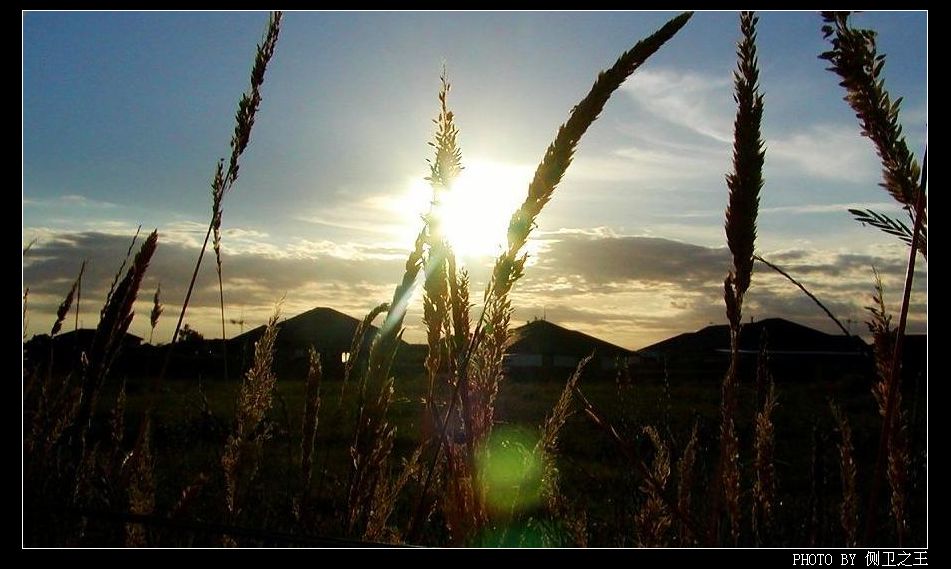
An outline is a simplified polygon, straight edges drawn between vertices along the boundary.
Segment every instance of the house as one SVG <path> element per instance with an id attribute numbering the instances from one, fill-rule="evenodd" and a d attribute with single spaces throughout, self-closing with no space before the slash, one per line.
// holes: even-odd
<path id="1" fill-rule="evenodd" d="M 275 359 L 278 369 L 295 374 L 305 374 L 308 366 L 309 358 L 309 350 L 312 345 L 321 356 L 321 365 L 325 375 L 330 376 L 342 374 L 345 365 L 351 356 L 350 350 L 360 320 L 328 307 L 317 307 L 277 323 L 278 333 L 275 342 Z M 246 360 L 253 354 L 253 347 L 266 328 L 262 325 L 229 340 L 228 350 L 230 354 L 243 354 Z M 364 335 L 363 348 L 367 348 L 378 331 L 377 327 L 371 326 Z"/>
<path id="2" fill-rule="evenodd" d="M 504 358 L 504 364 L 507 374 L 516 378 L 548 378 L 562 380 L 575 369 L 581 359 L 593 353 L 595 358 L 588 364 L 588 371 L 600 375 L 614 374 L 619 360 L 624 364 L 635 354 L 631 351 L 578 331 L 569 329 L 539 318 L 511 331 Z"/>
<path id="3" fill-rule="evenodd" d="M 32 339 L 24 343 L 24 366 L 28 367 L 48 362 L 50 357 L 54 358 L 54 372 L 59 373 L 68 373 L 78 368 L 78 363 L 82 353 L 88 355 L 96 338 L 97 330 L 93 329 L 81 328 L 81 329 L 64 332 L 52 337 L 47 334 L 34 335 Z M 127 332 L 121 339 L 116 349 L 117 359 L 111 362 L 111 367 L 114 372 L 123 373 L 127 371 L 130 361 L 134 361 L 136 352 L 141 346 L 143 338 Z"/>
<path id="4" fill-rule="evenodd" d="M 854 375 L 865 375 L 869 371 L 871 349 L 860 337 L 830 334 L 781 318 L 771 318 L 742 325 L 739 341 L 742 368 L 748 376 L 754 366 L 760 350 L 761 341 L 765 336 L 771 372 L 778 379 L 817 380 Z M 728 324 L 708 326 L 697 331 L 681 334 L 637 351 L 646 360 L 640 371 L 642 375 L 666 372 L 696 379 L 721 379 L 730 359 L 730 330 Z"/>

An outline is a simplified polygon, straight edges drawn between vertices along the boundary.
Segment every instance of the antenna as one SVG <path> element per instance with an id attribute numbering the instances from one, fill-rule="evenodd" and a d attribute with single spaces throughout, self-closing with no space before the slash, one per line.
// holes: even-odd
<path id="1" fill-rule="evenodd" d="M 243 311 L 242 307 L 241 313 L 241 317 L 238 319 L 230 319 L 230 323 L 233 325 L 238 325 L 240 328 L 240 334 L 243 334 L 244 330 L 243 330 L 245 322 Z"/>

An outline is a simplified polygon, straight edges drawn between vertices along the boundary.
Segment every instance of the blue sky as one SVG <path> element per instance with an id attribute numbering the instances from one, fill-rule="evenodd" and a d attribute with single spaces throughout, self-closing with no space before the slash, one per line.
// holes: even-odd
<path id="1" fill-rule="evenodd" d="M 457 222 L 459 241 L 478 286 L 513 206 L 520 201 L 537 162 L 572 106 L 585 94 L 599 71 L 672 16 L 665 13 L 340 13 L 288 13 L 263 90 L 263 101 L 237 185 L 224 202 L 224 274 L 229 317 L 259 325 L 283 295 L 287 314 L 323 304 L 359 316 L 389 298 L 427 202 L 425 184 L 440 70 L 447 66 L 467 176 Z M 30 287 L 30 333 L 46 331 L 83 258 L 91 260 L 84 288 L 83 324 L 93 327 L 98 307 L 137 225 L 160 230 L 160 248 L 146 283 L 147 297 L 160 281 L 168 308 L 155 339 L 166 341 L 210 213 L 210 184 L 216 159 L 227 154 L 235 109 L 266 21 L 266 13 L 29 13 L 23 16 L 23 242 L 38 241 L 24 259 L 24 287 Z M 514 296 L 517 322 L 539 315 L 635 349 L 680 332 L 724 321 L 720 289 L 728 264 L 722 228 L 733 114 L 732 82 L 738 26 L 735 12 L 700 12 L 617 92 L 582 142 L 575 160 L 542 217 L 531 248 L 532 264 Z M 872 287 L 871 265 L 882 270 L 892 304 L 897 303 L 907 253 L 900 243 L 852 221 L 845 208 L 862 205 L 897 215 L 889 196 L 879 187 L 880 167 L 833 75 L 816 56 L 827 48 L 816 13 L 760 13 L 759 48 L 767 157 L 757 247 L 762 255 L 788 268 L 859 332 Z M 927 14 L 873 12 L 856 16 L 853 23 L 879 31 L 879 51 L 887 54 L 885 81 L 893 96 L 904 96 L 902 120 L 911 150 L 920 156 L 927 134 Z M 782 316 L 832 331 L 822 315 L 790 285 L 763 270 L 756 273 L 745 313 L 756 318 Z M 216 283 L 213 262 L 204 267 L 189 323 L 209 335 L 216 329 Z M 914 296 L 913 330 L 925 329 L 926 264 Z M 418 301 L 407 320 L 409 340 L 421 339 Z M 144 316 L 132 331 L 149 336 Z"/>

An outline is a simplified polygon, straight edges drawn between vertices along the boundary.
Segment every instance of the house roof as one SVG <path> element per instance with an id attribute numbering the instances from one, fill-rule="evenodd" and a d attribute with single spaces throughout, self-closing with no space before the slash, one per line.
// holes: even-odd
<path id="1" fill-rule="evenodd" d="M 595 350 L 599 356 L 623 356 L 632 355 L 631 351 L 589 335 L 563 327 L 545 320 L 536 320 L 525 325 L 512 330 L 506 348 L 506 353 L 565 355 L 582 357 L 590 354 Z"/>
<path id="2" fill-rule="evenodd" d="M 55 341 L 65 343 L 76 343 L 83 346 L 91 344 L 96 334 L 96 329 L 84 328 L 61 333 L 54 338 Z M 123 337 L 122 341 L 124 345 L 137 345 L 141 343 L 143 338 L 127 332 Z"/>
<path id="3" fill-rule="evenodd" d="M 319 351 L 335 351 L 342 352 L 349 351 L 352 341 L 360 320 L 328 307 L 317 307 L 277 323 L 279 332 L 276 341 L 278 347 L 307 347 L 313 344 Z M 235 343 L 254 342 L 263 334 L 265 327 L 263 325 L 235 337 L 231 341 Z M 372 325 L 365 336 L 365 342 L 373 337 L 379 329 Z"/>
<path id="4" fill-rule="evenodd" d="M 771 318 L 743 325 L 740 335 L 740 349 L 744 351 L 758 351 L 763 331 L 766 330 L 769 350 L 773 352 L 806 353 L 860 353 L 867 349 L 866 345 L 859 337 L 828 334 L 800 324 L 779 318 Z M 639 350 L 642 353 L 665 354 L 679 353 L 683 354 L 727 350 L 730 346 L 730 336 L 729 325 L 710 325 L 695 332 L 681 334 Z"/>

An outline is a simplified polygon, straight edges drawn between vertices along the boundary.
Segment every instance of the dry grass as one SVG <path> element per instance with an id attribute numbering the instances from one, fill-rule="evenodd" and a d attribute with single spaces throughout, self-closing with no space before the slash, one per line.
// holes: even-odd
<path id="1" fill-rule="evenodd" d="M 897 202 L 903 205 L 914 223 L 917 216 L 922 218 L 922 231 L 927 229 L 926 211 L 922 210 L 920 215 L 916 214 L 921 169 L 907 146 L 899 120 L 901 98 L 893 101 L 885 86 L 882 76 L 885 61 L 884 56 L 877 53 L 875 31 L 852 28 L 849 22 L 849 12 L 823 12 L 824 24 L 822 30 L 825 38 L 829 40 L 832 49 L 821 54 L 821 58 L 830 62 L 829 70 L 835 72 L 841 79 L 841 84 L 846 90 L 845 99 L 855 112 L 862 128 L 862 135 L 871 139 L 881 160 L 883 169 L 883 181 L 881 185 Z M 919 244 L 920 251 L 926 256 L 926 241 L 922 240 Z"/>
<path id="2" fill-rule="evenodd" d="M 125 401 L 124 384 L 120 385 L 105 432 L 98 432 L 92 417 L 104 384 L 134 316 L 133 308 L 146 271 L 157 246 L 158 234 L 154 231 L 143 243 L 129 263 L 135 239 L 111 286 L 91 345 L 81 352 L 65 377 L 54 373 L 53 349 L 49 350 L 49 359 L 25 373 L 24 400 L 24 474 L 30 485 L 24 499 L 29 508 L 42 512 L 51 508 L 88 507 L 114 509 L 121 511 L 150 511 L 155 502 L 151 460 L 144 440 L 138 439 L 128 454 L 123 448 Z M 61 522 L 41 529 L 57 544 L 70 543 L 83 537 L 86 523 Z M 69 310 L 70 297 L 79 290 L 78 278 L 60 309 L 54 329 L 57 333 Z M 144 544 L 143 533 L 131 526 L 130 543 Z"/>
<path id="3" fill-rule="evenodd" d="M 829 70 L 838 74 L 846 91 L 845 99 L 856 113 L 863 135 L 871 139 L 881 160 L 883 175 L 882 187 L 907 211 L 913 223 L 909 244 L 911 248 L 905 280 L 904 294 L 893 349 L 890 355 L 876 353 L 876 359 L 890 357 L 889 376 L 883 376 L 879 403 L 885 405 L 882 409 L 883 421 L 879 447 L 869 500 L 866 539 L 870 540 L 874 531 L 878 494 L 884 469 L 892 489 L 892 515 L 896 524 L 899 544 L 905 533 L 905 508 L 903 495 L 906 476 L 899 462 L 907 451 L 900 400 L 900 364 L 917 251 L 927 256 L 927 169 L 926 150 L 921 169 L 907 146 L 899 119 L 901 98 L 892 101 L 882 77 L 885 58 L 877 53 L 875 31 L 850 27 L 848 12 L 823 12 L 823 35 L 830 41 L 831 49 L 819 56 L 831 64 Z M 879 219 L 873 215 L 860 221 L 874 219 L 870 224 L 891 234 L 902 236 L 890 219 Z M 888 330 L 888 322 L 873 310 L 873 325 L 884 335 Z M 887 456 L 888 468 L 883 468 Z"/>
<path id="4" fill-rule="evenodd" d="M 357 327 L 354 334 L 349 351 L 350 356 L 345 365 L 344 380 L 342 383 L 340 397 L 338 400 L 338 405 L 341 403 L 347 386 L 355 369 L 358 370 L 360 378 L 361 400 L 365 397 L 365 384 L 363 381 L 365 374 L 366 357 L 364 353 L 365 341 L 367 332 L 371 329 L 372 323 L 378 316 L 389 310 L 389 304 L 383 303 L 373 308 L 364 318 Z"/>
<path id="5" fill-rule="evenodd" d="M 280 25 L 283 15 L 281 11 L 271 12 L 264 38 L 258 46 L 254 64 L 251 73 L 249 90 L 242 95 L 235 117 L 236 125 L 231 141 L 231 154 L 226 171 L 224 167 L 224 160 L 218 160 L 212 184 L 212 215 L 179 315 L 170 343 L 174 345 L 178 339 L 206 248 L 210 237 L 214 232 L 214 247 L 216 254 L 220 301 L 222 317 L 222 329 L 224 334 L 224 305 L 221 270 L 220 230 L 223 198 L 230 190 L 238 177 L 239 167 L 239 159 L 249 143 L 252 129 L 262 98 L 260 90 L 263 82 L 267 66 L 275 50 L 280 31 Z M 165 376 L 172 352 L 169 348 L 158 382 Z"/>
<path id="6" fill-rule="evenodd" d="M 435 120 L 436 130 L 432 144 L 436 155 L 430 162 L 430 174 L 427 178 L 433 189 L 432 208 L 425 218 L 428 250 L 424 262 L 426 274 L 424 283 L 423 320 L 426 326 L 428 350 L 425 365 L 428 377 L 426 444 L 436 447 L 429 465 L 419 508 L 423 508 L 436 469 L 440 467 L 439 460 L 449 424 L 458 421 L 465 435 L 465 448 L 453 451 L 460 459 L 445 461 L 446 479 L 467 479 L 470 484 L 458 485 L 446 495 L 455 504 L 444 504 L 443 509 L 453 512 L 467 512 L 471 517 L 465 522 L 457 521 L 456 528 L 465 524 L 468 528 L 465 533 L 472 534 L 485 522 L 484 505 L 478 492 L 472 462 L 476 437 L 469 385 L 459 379 L 460 354 L 469 337 L 468 311 L 468 281 L 457 278 L 454 254 L 442 231 L 442 203 L 444 193 L 452 191 L 453 182 L 463 168 L 461 150 L 457 143 L 458 130 L 454 122 L 454 116 L 447 103 L 450 87 L 444 71 L 438 96 L 439 112 Z M 451 399 L 444 418 L 439 417 L 439 402 Z M 457 398 L 461 408 L 458 418 L 454 415 Z"/>
<path id="7" fill-rule="evenodd" d="M 729 201 L 726 211 L 726 230 L 727 242 L 733 258 L 733 267 L 724 282 L 726 311 L 731 331 L 731 362 L 722 384 L 719 474 L 719 484 L 733 542 L 737 544 L 740 534 L 740 495 L 739 448 L 735 423 L 737 404 L 736 384 L 739 361 L 739 339 L 744 295 L 750 285 L 755 247 L 756 225 L 760 192 L 763 185 L 762 169 L 765 157 L 760 131 L 763 109 L 763 99 L 758 87 L 758 65 L 755 42 L 757 17 L 751 12 L 743 12 L 739 18 L 742 37 L 737 47 L 738 69 L 734 73 L 735 95 L 737 111 L 734 127 L 733 171 L 726 179 L 729 190 Z"/>
<path id="8" fill-rule="evenodd" d="M 842 488 L 842 500 L 840 508 L 840 521 L 845 539 L 844 547 L 856 547 L 859 516 L 858 512 L 857 469 L 852 438 L 852 433 L 848 418 L 835 402 L 830 401 L 830 408 L 840 436 L 840 440 L 838 444 L 841 482 Z"/>
<path id="9" fill-rule="evenodd" d="M 669 449 L 653 426 L 647 426 L 642 430 L 651 442 L 654 448 L 654 455 L 651 467 L 652 482 L 645 480 L 640 489 L 648 498 L 637 514 L 635 521 L 637 544 L 641 547 L 663 547 L 667 545 L 667 535 L 672 522 L 670 514 L 666 508 L 666 501 L 663 496 L 670 473 L 670 466 Z"/>
<path id="10" fill-rule="evenodd" d="M 533 451 L 535 461 L 542 465 L 542 490 L 548 510 L 554 516 L 564 521 L 568 528 L 572 539 L 577 546 L 585 546 L 587 542 L 586 516 L 571 505 L 560 489 L 557 463 L 559 435 L 572 413 L 573 395 L 583 372 L 593 358 L 593 354 L 582 359 L 570 377 L 542 427 L 542 434 Z"/>
<path id="11" fill-rule="evenodd" d="M 689 20 L 691 13 L 685 13 L 671 20 L 655 33 L 623 54 L 610 69 L 600 74 L 588 94 L 573 109 L 566 123 L 561 126 L 536 171 L 523 203 L 511 217 L 506 249 L 497 259 L 484 295 L 484 305 L 473 332 L 469 332 L 467 279 L 454 274 L 452 253 L 441 238 L 437 215 L 429 215 L 424 229 L 430 248 L 427 270 L 427 300 L 423 306 L 430 348 L 426 366 L 430 377 L 430 399 L 436 398 L 436 375 L 441 369 L 442 352 L 447 353 L 454 380 L 444 417 L 433 415 L 432 424 L 441 431 L 434 457 L 427 472 L 418 507 L 410 528 L 418 528 L 427 509 L 425 503 L 443 448 L 447 449 L 448 481 L 466 480 L 466 484 L 456 484 L 447 494 L 455 503 L 447 508 L 450 518 L 461 512 L 468 512 L 468 520 L 455 525 L 467 527 L 466 532 L 478 532 L 489 520 L 484 501 L 485 490 L 474 467 L 477 453 L 491 433 L 494 422 L 494 404 L 502 375 L 502 359 L 512 313 L 509 292 L 523 274 L 527 257 L 522 251 L 541 211 L 551 198 L 569 165 L 580 139 L 595 120 L 614 91 Z M 446 106 L 447 82 L 443 78 L 436 138 L 437 157 L 431 164 L 430 180 L 434 188 L 434 212 L 439 210 L 439 192 L 451 185 L 451 179 L 461 168 L 461 153 L 458 148 L 452 114 Z M 458 400 L 461 411 L 459 418 L 463 440 L 462 447 L 454 450 L 446 432 L 454 417 Z M 457 467 L 464 468 L 466 472 L 452 471 Z"/>
<path id="12" fill-rule="evenodd" d="M 775 462 L 775 438 L 774 415 L 778 403 L 775 384 L 768 368 L 766 338 L 762 341 L 757 370 L 757 389 L 759 393 L 758 401 L 760 406 L 754 417 L 753 467 L 754 471 L 752 498 L 752 520 L 754 538 L 758 546 L 767 542 L 775 517 L 777 486 Z"/>
<path id="13" fill-rule="evenodd" d="M 142 281 L 151 259 L 157 247 L 158 237 L 157 231 L 153 231 L 142 245 L 135 257 L 125 276 L 112 291 L 102 312 L 102 316 L 86 360 L 86 364 L 82 366 L 82 385 L 78 421 L 80 425 L 88 425 L 99 391 L 118 352 L 121 342 L 128 330 L 134 315 L 133 309 Z"/>
<path id="14" fill-rule="evenodd" d="M 307 495 L 311 480 L 314 448 L 317 431 L 321 401 L 320 392 L 321 388 L 322 372 L 320 361 L 320 356 L 311 345 L 309 352 L 308 376 L 306 380 L 305 407 L 302 424 L 301 449 L 300 454 L 302 491 Z"/>
<path id="15" fill-rule="evenodd" d="M 735 95 L 737 110 L 734 126 L 733 170 L 726 178 L 729 194 L 725 225 L 727 241 L 733 260 L 733 268 L 729 281 L 736 303 L 736 311 L 728 316 L 733 327 L 738 329 L 741 316 L 743 295 L 749 287 L 753 268 L 753 256 L 755 251 L 756 225 L 760 192 L 763 186 L 762 170 L 765 158 L 765 152 L 760 132 L 763 110 L 763 97 L 759 91 L 758 78 L 759 74 L 756 47 L 756 26 L 758 19 L 752 12 L 742 12 L 739 25 L 743 36 L 737 47 L 738 69 L 734 73 Z"/>
<path id="16" fill-rule="evenodd" d="M 883 420 L 883 435 L 886 448 L 886 465 L 885 474 L 891 491 L 890 510 L 895 526 L 898 543 L 902 544 L 907 531 L 907 495 L 909 454 L 906 419 L 902 406 L 901 389 L 892 389 L 892 381 L 896 374 L 894 356 L 898 333 L 891 327 L 891 317 L 884 302 L 885 292 L 881 276 L 875 271 L 875 292 L 872 297 L 874 305 L 867 307 L 871 318 L 867 325 L 873 336 L 873 342 L 878 381 L 873 385 L 872 392 Z M 893 409 L 894 417 L 889 416 Z"/>
<path id="17" fill-rule="evenodd" d="M 677 473 L 678 481 L 676 506 L 678 510 L 688 518 L 692 516 L 691 507 L 691 496 L 694 485 L 695 467 L 698 449 L 698 423 L 695 422 L 677 465 Z M 681 546 L 694 545 L 698 536 L 694 535 L 687 524 L 679 523 L 679 542 Z"/>
<path id="18" fill-rule="evenodd" d="M 271 435 L 264 419 L 271 408 L 273 392 L 276 379 L 273 369 L 274 345 L 278 332 L 277 324 L 281 313 L 279 305 L 269 320 L 262 337 L 255 343 L 253 363 L 245 375 L 237 397 L 233 430 L 227 440 L 221 461 L 226 486 L 225 503 L 228 514 L 235 517 L 240 511 L 240 494 L 251 482 L 257 474 L 262 443 Z"/>
<path id="19" fill-rule="evenodd" d="M 139 515 L 151 514 L 155 507 L 156 482 L 154 476 L 154 461 L 151 448 L 151 430 L 147 424 L 143 431 L 142 440 L 136 444 L 132 452 L 125 458 L 124 467 L 125 472 L 123 477 L 127 482 L 128 513 Z M 145 527 L 140 524 L 126 524 L 126 536 L 125 543 L 127 547 L 136 547 L 148 545 L 147 532 Z"/>
<path id="20" fill-rule="evenodd" d="M 78 285 L 78 278 L 72 285 L 69 291 L 57 310 L 55 320 L 50 332 L 50 336 L 54 336 L 61 330 L 62 324 L 66 317 L 71 307 Z"/>
<path id="21" fill-rule="evenodd" d="M 22 299 L 22 317 L 23 327 L 22 338 L 25 343 L 26 340 L 27 332 L 29 323 L 28 318 L 29 311 L 28 310 L 29 287 L 25 287 Z"/>
<path id="22" fill-rule="evenodd" d="M 155 329 L 161 315 L 164 310 L 164 307 L 161 303 L 161 284 L 159 284 L 156 289 L 153 299 L 153 306 L 150 315 L 150 331 L 149 342 L 151 345 L 153 338 Z"/>
<path id="23" fill-rule="evenodd" d="M 837 326 L 846 336 L 851 336 L 848 330 L 830 310 L 819 299 L 819 298 L 806 288 L 802 283 L 780 267 L 770 262 L 758 255 L 754 255 L 753 258 L 781 275 L 798 288 L 818 306 Z"/>

